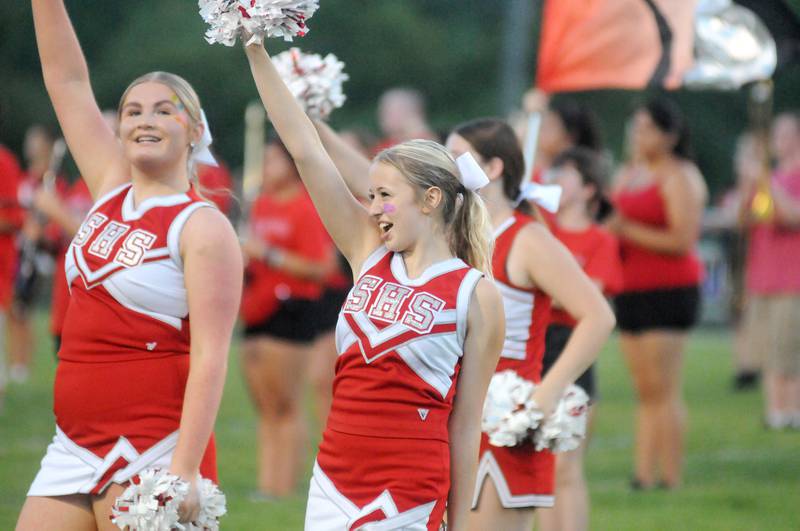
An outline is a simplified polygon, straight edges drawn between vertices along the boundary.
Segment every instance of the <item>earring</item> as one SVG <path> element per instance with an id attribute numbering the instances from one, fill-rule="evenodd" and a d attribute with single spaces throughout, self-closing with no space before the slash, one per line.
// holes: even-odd
<path id="1" fill-rule="evenodd" d="M 194 151 L 193 150 L 195 149 L 196 145 L 194 142 L 190 142 L 190 150 Z"/>

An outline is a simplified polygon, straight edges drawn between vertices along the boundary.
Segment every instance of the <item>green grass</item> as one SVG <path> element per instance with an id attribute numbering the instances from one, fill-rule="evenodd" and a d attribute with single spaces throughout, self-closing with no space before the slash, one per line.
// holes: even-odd
<path id="1" fill-rule="evenodd" d="M 627 487 L 631 469 L 633 413 L 632 388 L 613 339 L 600 357 L 599 374 L 601 398 L 587 465 L 592 501 L 592 530 L 800 530 L 800 432 L 770 433 L 761 428 L 761 400 L 759 392 L 731 393 L 729 335 L 719 331 L 700 331 L 693 336 L 685 368 L 685 392 L 690 411 L 685 486 L 677 492 L 631 493 Z M 236 530 L 302 530 L 305 499 L 303 492 L 282 503 L 253 503 L 247 497 L 255 487 L 254 416 L 241 381 L 237 360 L 234 355 L 217 427 L 220 477 L 228 499 L 229 514 L 223 519 L 224 528 Z M 52 380 L 55 366 L 48 341 L 43 340 L 36 353 L 36 367 L 30 384 L 10 387 L 4 412 L 0 417 L 0 530 L 12 529 L 25 494 L 53 432 L 52 407 Z M 44 337 L 45 322 L 38 320 Z"/>

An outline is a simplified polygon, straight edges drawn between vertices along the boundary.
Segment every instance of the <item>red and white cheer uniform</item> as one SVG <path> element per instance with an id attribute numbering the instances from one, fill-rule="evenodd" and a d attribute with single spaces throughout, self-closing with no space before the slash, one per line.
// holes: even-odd
<path id="1" fill-rule="evenodd" d="M 176 443 L 189 367 L 190 333 L 187 298 L 179 246 L 181 231 L 194 211 L 211 205 L 194 192 L 148 198 L 136 206 L 130 183 L 108 193 L 95 203 L 69 247 L 65 261 L 66 279 L 71 292 L 62 332 L 62 341 L 54 389 L 54 411 L 56 419 L 56 436 L 48 448 L 40 470 L 29 491 L 28 496 L 53 496 L 79 493 L 100 494 L 111 482 L 122 484 L 148 466 L 169 467 Z M 201 464 L 201 475 L 216 480 L 215 452 L 212 436 Z"/>
<path id="2" fill-rule="evenodd" d="M 546 329 L 550 318 L 551 299 L 541 290 L 515 286 L 509 278 L 507 271 L 507 260 L 518 232 L 534 220 L 522 214 L 516 213 L 494 230 L 495 244 L 492 264 L 495 283 L 502 296 L 506 322 L 506 337 L 496 372 L 512 369 L 522 378 L 538 383 L 541 379 L 542 362 Z M 492 480 L 504 508 L 552 507 L 554 503 L 554 455 L 547 450 L 536 452 L 533 443 L 529 442 L 513 447 L 499 447 L 491 445 L 486 434 L 482 432 L 478 471 L 473 499 L 473 508 L 477 507 L 483 483 L 488 477 Z"/>
<path id="3" fill-rule="evenodd" d="M 402 256 L 381 247 L 368 258 L 340 313 L 336 330 L 337 360 L 332 407 L 311 480 L 306 518 L 306 529 L 315 531 L 370 530 L 437 530 L 441 524 L 450 487 L 450 459 L 448 427 L 465 339 L 469 301 L 482 274 L 455 257 L 432 265 L 416 279 L 408 278 Z"/>

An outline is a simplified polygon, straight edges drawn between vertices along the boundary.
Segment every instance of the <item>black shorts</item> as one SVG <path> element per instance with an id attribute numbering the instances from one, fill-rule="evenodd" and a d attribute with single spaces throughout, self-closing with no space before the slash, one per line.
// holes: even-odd
<path id="1" fill-rule="evenodd" d="M 639 333 L 655 329 L 678 330 L 688 330 L 696 324 L 699 315 L 700 297 L 699 286 L 686 287 L 624 293 L 613 298 L 618 326 L 621 331 L 629 333 Z"/>
<path id="2" fill-rule="evenodd" d="M 323 334 L 335 329 L 342 306 L 350 291 L 350 287 L 337 289 L 332 288 L 326 289 L 320 299 L 315 302 L 315 317 L 317 334 Z"/>
<path id="3" fill-rule="evenodd" d="M 550 324 L 546 330 L 545 343 L 545 350 L 543 359 L 542 376 L 544 376 L 553 366 L 566 345 L 573 331 L 573 327 L 562 324 Z M 596 377 L 593 363 L 583 374 L 582 373 L 574 383 L 585 391 L 593 403 L 597 400 Z"/>
<path id="4" fill-rule="evenodd" d="M 249 338 L 256 336 L 267 336 L 299 343 L 307 343 L 313 341 L 316 335 L 316 328 L 314 324 L 314 318 L 317 301 L 306 299 L 289 299 L 279 303 L 279 308 L 262 322 L 246 326 L 244 330 L 244 337 Z"/>

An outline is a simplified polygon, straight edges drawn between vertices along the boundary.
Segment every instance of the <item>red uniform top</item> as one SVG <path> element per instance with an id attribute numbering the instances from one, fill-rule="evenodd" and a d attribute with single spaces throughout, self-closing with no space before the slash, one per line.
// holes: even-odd
<path id="1" fill-rule="evenodd" d="M 553 233 L 573 255 L 586 274 L 593 280 L 598 281 L 602 284 L 603 293 L 610 296 L 620 292 L 623 286 L 622 269 L 619 252 L 619 245 L 617 239 L 611 234 L 598 226 L 593 224 L 587 229 L 580 231 L 569 231 L 555 225 L 551 227 Z M 567 312 L 559 308 L 553 308 L 551 314 L 551 323 L 561 324 L 573 327 L 577 323 Z"/>
<path id="2" fill-rule="evenodd" d="M 65 260 L 70 240 L 75 235 L 67 234 L 59 227 L 59 233 L 55 267 L 53 277 L 50 328 L 52 334 L 57 336 L 61 335 L 64 320 L 69 300 L 69 289 L 67 285 L 65 267 Z M 82 219 L 92 207 L 93 200 L 88 188 L 82 179 L 79 179 L 69 188 L 61 196 L 68 210 L 75 216 Z"/>
<path id="3" fill-rule="evenodd" d="M 204 196 L 211 201 L 227 216 L 230 214 L 230 210 L 232 199 L 231 191 L 232 189 L 232 179 L 228 168 L 222 163 L 218 161 L 219 166 L 213 166 L 202 164 L 198 166 L 198 182 L 204 190 Z"/>
<path id="4" fill-rule="evenodd" d="M 180 236 L 186 221 L 198 208 L 213 207 L 194 192 L 148 198 L 136 204 L 131 184 L 125 184 L 100 198 L 89 213 L 69 247 L 65 265 L 67 281 L 71 294 L 64 324 L 54 391 L 54 409 L 57 425 L 73 443 L 101 458 L 122 450 L 121 460 L 106 462 L 112 472 L 155 445 L 166 444 L 178 429 L 189 368 L 190 334 L 187 296 L 180 253 Z M 216 477 L 208 452 L 200 471 L 206 477 Z"/>
<path id="5" fill-rule="evenodd" d="M 466 332 L 468 308 L 471 295 L 482 274 L 455 258 L 433 264 L 416 279 L 409 278 L 401 255 L 381 247 L 368 258 L 340 313 L 336 331 L 337 359 L 332 404 L 327 429 L 361 436 L 448 440 L 448 425 Z"/>
<path id="6" fill-rule="evenodd" d="M 0 144 L 0 223 L 7 226 L 0 231 L 0 311 L 7 309 L 11 301 L 17 261 L 17 251 L 15 242 L 16 232 L 23 225 L 24 213 L 18 202 L 18 187 L 22 177 L 22 172 L 14 155 Z"/>
<path id="7" fill-rule="evenodd" d="M 250 232 L 251 236 L 274 248 L 290 252 L 308 260 L 320 263 L 329 260 L 334 247 L 308 195 L 301 189 L 293 198 L 279 202 L 269 195 L 263 194 L 257 198 L 252 207 L 250 217 Z M 247 265 L 247 280 L 242 301 L 242 317 L 246 324 L 255 324 L 268 318 L 277 308 L 279 301 L 291 298 L 313 300 L 319 298 L 322 292 L 322 284 L 317 281 L 299 278 L 259 260 L 250 260 Z"/>
<path id="8" fill-rule="evenodd" d="M 544 353 L 546 328 L 550 318 L 551 298 L 541 290 L 517 286 L 509 279 L 507 271 L 507 262 L 514 240 L 521 229 L 530 223 L 535 223 L 534 219 L 516 211 L 513 216 L 496 228 L 494 233 L 495 243 L 492 265 L 494 280 L 502 296 L 506 322 L 506 335 L 502 352 L 495 372 L 509 369 L 514 370 L 520 377 L 535 382 L 541 381 L 542 361 Z"/>
<path id="9" fill-rule="evenodd" d="M 702 265 L 695 250 L 682 255 L 662 253 L 647 249 L 624 238 L 620 238 L 623 279 L 623 292 L 644 291 L 669 288 L 690 287 L 700 283 L 702 275 Z M 614 196 L 614 207 L 626 218 L 655 228 L 662 229 L 667 227 L 667 216 L 665 203 L 658 183 L 638 189 L 622 190 Z"/>

